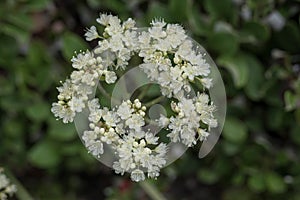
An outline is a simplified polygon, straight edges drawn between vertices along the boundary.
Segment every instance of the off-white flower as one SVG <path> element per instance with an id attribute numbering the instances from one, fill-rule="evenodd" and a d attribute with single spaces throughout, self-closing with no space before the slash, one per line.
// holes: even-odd
<path id="1" fill-rule="evenodd" d="M 117 77 L 115 73 L 116 72 L 110 71 L 106 71 L 105 74 L 105 79 L 106 83 L 110 83 L 108 84 L 113 83 L 116 81 Z"/>
<path id="2" fill-rule="evenodd" d="M 205 130 L 200 128 L 198 131 L 198 133 L 200 137 L 200 141 L 204 141 L 208 139 L 207 138 L 209 135 L 209 133 L 205 131 Z"/>
<path id="3" fill-rule="evenodd" d="M 131 129 L 133 129 L 137 131 L 138 131 L 142 128 L 141 127 L 145 125 L 145 120 L 144 122 L 143 116 L 142 116 L 138 114 L 134 114 L 128 119 L 127 119 L 125 124 Z"/>
<path id="4" fill-rule="evenodd" d="M 128 18 L 124 23 L 123 21 L 123 29 L 125 29 L 125 30 L 134 28 L 136 23 L 132 18 Z"/>
<path id="5" fill-rule="evenodd" d="M 63 123 L 73 122 L 73 120 L 75 116 L 75 112 L 69 107 L 60 103 L 53 103 L 52 106 L 51 111 L 55 116 L 56 117 L 57 117 L 63 120 Z"/>
<path id="6" fill-rule="evenodd" d="M 120 51 L 120 50 L 124 48 L 124 45 L 122 39 L 123 36 L 120 34 L 116 34 L 118 35 L 113 35 L 110 40 L 110 49 L 114 52 Z"/>
<path id="7" fill-rule="evenodd" d="M 89 146 L 88 147 L 89 152 L 93 155 L 99 157 L 100 157 L 101 153 L 102 155 L 104 151 L 103 150 L 103 143 L 100 141 L 98 140 L 96 141 Z"/>
<path id="8" fill-rule="evenodd" d="M 96 19 L 97 22 L 102 25 L 107 26 L 109 25 L 110 19 L 112 16 L 113 15 L 101 14 L 100 13 L 100 17 Z"/>
<path id="9" fill-rule="evenodd" d="M 129 118 L 134 110 L 133 109 L 129 103 L 125 102 L 123 102 L 119 107 L 117 111 L 118 114 L 122 120 L 125 120 Z"/>
<path id="10" fill-rule="evenodd" d="M 91 41 L 98 38 L 99 36 L 97 30 L 95 26 L 91 26 L 90 29 L 88 29 L 84 36 L 85 36 L 87 41 Z"/>
<path id="11" fill-rule="evenodd" d="M 0 167 L 0 198 L 1 200 L 5 200 L 12 196 L 17 192 L 17 188 L 16 185 L 12 184 L 8 178 L 3 172 L 4 172 L 3 168 Z"/>
<path id="12" fill-rule="evenodd" d="M 88 51 L 85 52 L 79 53 L 76 58 L 73 56 L 72 60 L 71 58 L 72 64 L 72 66 L 77 69 L 81 69 L 86 66 L 89 65 L 94 64 L 93 62 L 97 61 L 93 59 L 93 54 Z"/>
<path id="13" fill-rule="evenodd" d="M 202 84 L 203 84 L 204 87 L 209 89 L 210 88 L 211 88 L 213 84 L 212 83 L 212 79 L 210 78 L 204 78 L 200 79 Z"/>

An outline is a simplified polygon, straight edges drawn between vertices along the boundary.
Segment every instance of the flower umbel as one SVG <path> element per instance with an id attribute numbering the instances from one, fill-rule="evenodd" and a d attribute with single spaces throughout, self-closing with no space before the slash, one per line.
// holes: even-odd
<path id="1" fill-rule="evenodd" d="M 114 160 L 112 166 L 116 173 L 120 174 L 129 173 L 132 180 L 137 182 L 142 181 L 146 178 L 158 178 L 161 169 L 167 164 L 169 144 L 179 142 L 189 147 L 206 140 L 211 129 L 216 127 L 218 123 L 214 116 L 216 108 L 206 93 L 209 88 L 213 87 L 213 81 L 210 77 L 210 66 L 194 45 L 193 41 L 187 36 L 183 27 L 177 24 L 168 24 L 162 19 L 156 19 L 151 22 L 151 26 L 147 29 L 138 29 L 134 20 L 130 18 L 123 22 L 116 16 L 108 14 L 101 14 L 96 20 L 103 28 L 103 32 L 99 33 L 96 26 L 91 26 L 85 34 L 86 41 L 98 40 L 98 46 L 92 51 L 87 50 L 81 51 L 71 59 L 74 70 L 68 79 L 57 88 L 59 92 L 58 101 L 52 104 L 51 112 L 65 123 L 73 122 L 74 118 L 81 112 L 88 116 L 88 128 L 82 132 L 81 138 L 89 153 L 99 159 L 106 153 L 108 146 L 113 153 Z M 166 115 L 161 115 L 158 121 L 158 127 L 167 131 L 166 137 L 169 141 L 161 141 L 161 136 L 164 132 L 157 134 L 147 127 L 151 122 L 147 115 L 148 105 L 143 99 L 142 95 L 135 99 L 126 99 L 121 101 L 119 105 L 108 107 L 101 105 L 102 95 L 100 99 L 91 97 L 100 81 L 106 84 L 113 84 L 130 68 L 129 64 L 133 57 L 139 57 L 142 62 L 139 67 L 147 76 L 150 80 L 158 85 L 167 105 L 171 107 L 171 111 Z M 201 84 L 203 89 L 191 96 L 191 91 L 195 89 L 197 84 Z"/>

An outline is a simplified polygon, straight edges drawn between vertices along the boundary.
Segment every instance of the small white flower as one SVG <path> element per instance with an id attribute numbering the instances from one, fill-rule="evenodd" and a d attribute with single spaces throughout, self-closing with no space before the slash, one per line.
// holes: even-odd
<path id="1" fill-rule="evenodd" d="M 73 97 L 68 103 L 69 106 L 71 110 L 73 110 L 75 112 L 81 112 L 82 110 L 85 106 L 85 105 L 84 101 L 80 98 L 75 98 Z"/>
<path id="2" fill-rule="evenodd" d="M 126 46 L 129 50 L 134 50 L 136 47 L 138 42 L 137 33 L 135 31 L 131 31 L 127 30 L 126 32 L 125 30 L 124 37 L 122 39 Z"/>
<path id="3" fill-rule="evenodd" d="M 209 133 L 205 131 L 205 130 L 200 128 L 198 131 L 200 137 L 200 141 L 204 141 L 208 139 L 207 138 L 209 135 Z"/>
<path id="4" fill-rule="evenodd" d="M 188 99 L 184 98 L 178 103 L 178 107 L 185 115 L 186 116 L 191 116 L 189 115 L 193 112 L 195 112 L 195 107 L 192 99 Z"/>
<path id="5" fill-rule="evenodd" d="M 143 116 L 142 116 L 138 114 L 132 114 L 132 116 L 128 119 L 127 119 L 125 124 L 131 129 L 133 129 L 137 131 L 138 131 L 142 128 L 141 127 L 145 125 L 145 120 L 144 122 Z"/>
<path id="6" fill-rule="evenodd" d="M 160 73 L 158 78 L 157 79 L 158 83 L 162 85 L 162 86 L 166 86 L 171 82 L 172 82 L 173 77 L 171 75 L 169 72 L 170 71 L 168 71 Z"/>
<path id="7" fill-rule="evenodd" d="M 158 139 L 160 138 L 154 136 L 151 132 L 149 132 L 145 134 L 145 137 L 147 144 L 157 144 L 158 143 Z"/>
<path id="8" fill-rule="evenodd" d="M 74 82 L 75 84 L 80 82 L 82 79 L 82 75 L 83 77 L 84 71 L 82 70 L 78 71 L 74 71 L 72 72 L 70 77 L 73 84 Z"/>
<path id="9" fill-rule="evenodd" d="M 184 125 L 181 130 L 181 132 L 180 136 L 183 143 L 184 144 L 189 147 L 194 146 L 192 145 L 196 144 L 196 134 L 195 130 L 188 126 L 189 125 Z"/>
<path id="10" fill-rule="evenodd" d="M 57 88 L 58 92 L 59 91 L 58 99 L 61 100 L 67 100 L 71 98 L 74 92 L 74 84 L 73 86 L 70 79 L 67 79 L 63 84 L 62 86 L 58 87 Z"/>
<path id="11" fill-rule="evenodd" d="M 124 23 L 123 21 L 123 27 L 125 30 L 134 28 L 136 23 L 132 18 L 128 18 Z"/>
<path id="12" fill-rule="evenodd" d="M 99 36 L 97 30 L 95 26 L 91 26 L 90 29 L 88 29 L 84 36 L 85 36 L 87 41 L 91 41 L 98 38 Z"/>
<path id="13" fill-rule="evenodd" d="M 166 39 L 168 42 L 172 47 L 172 48 L 176 48 L 186 39 L 187 35 L 186 35 L 184 30 L 183 27 L 177 24 L 168 24 L 166 29 L 167 37 Z"/>
<path id="14" fill-rule="evenodd" d="M 131 179 L 136 182 L 144 181 L 145 179 L 145 175 L 143 171 L 139 169 L 135 169 L 135 170 L 131 172 Z"/>
<path id="15" fill-rule="evenodd" d="M 75 112 L 68 107 L 68 106 L 60 104 L 61 103 L 53 103 L 52 106 L 51 111 L 54 115 L 54 116 L 59 118 L 63 120 L 63 123 L 73 122 L 73 120 L 75 116 Z"/>
<path id="16" fill-rule="evenodd" d="M 0 166 L 0 198 L 1 200 L 5 200 L 9 197 L 13 196 L 13 194 L 17 192 L 17 188 L 16 185 L 12 184 L 5 174 L 3 173 L 4 171 Z"/>
<path id="17" fill-rule="evenodd" d="M 110 18 L 113 16 L 105 14 L 100 14 L 100 17 L 95 20 L 100 24 L 105 26 L 109 25 Z"/>
<path id="18" fill-rule="evenodd" d="M 95 63 L 92 63 L 91 64 L 91 59 L 94 62 L 96 61 L 93 58 L 93 54 L 88 51 L 87 51 L 83 53 L 79 53 L 76 58 L 75 56 L 74 58 L 74 55 L 72 59 L 71 58 L 72 64 L 72 66 L 76 69 L 81 69 L 86 66 L 93 64 Z"/>
<path id="19" fill-rule="evenodd" d="M 106 83 L 110 84 L 115 82 L 117 78 L 116 74 L 114 73 L 116 72 L 110 71 L 106 71 L 105 74 L 105 79 Z"/>
<path id="20" fill-rule="evenodd" d="M 84 83 L 88 85 L 93 86 L 95 85 L 95 81 L 98 76 L 97 72 L 93 71 L 88 71 L 90 72 L 87 72 L 82 75 L 82 80 L 81 78 L 82 83 Z"/>
<path id="21" fill-rule="evenodd" d="M 9 180 L 8 179 L 5 175 L 1 173 L 0 176 L 0 189 L 6 188 L 9 184 Z"/>
<path id="22" fill-rule="evenodd" d="M 124 48 L 124 45 L 122 39 L 123 36 L 120 34 L 115 34 L 117 35 L 113 35 L 110 40 L 109 45 L 112 51 L 115 52 L 119 51 Z"/>
<path id="23" fill-rule="evenodd" d="M 211 88 L 213 84 L 212 83 L 212 79 L 210 78 L 204 78 L 200 79 L 202 84 L 203 84 L 204 87 L 209 89 L 210 88 Z"/>
<path id="24" fill-rule="evenodd" d="M 99 122 L 102 116 L 102 110 L 98 109 L 97 110 L 91 111 L 89 116 L 88 118 L 90 122 L 97 123 Z"/>
<path id="25" fill-rule="evenodd" d="M 129 106 L 127 102 L 123 102 L 119 107 L 117 111 L 118 114 L 122 120 L 124 120 L 128 119 L 131 115 L 133 111 L 133 110 L 130 105 Z"/>
<path id="26" fill-rule="evenodd" d="M 150 34 L 147 32 L 143 32 L 139 35 L 138 40 L 139 42 L 141 47 L 143 48 L 148 47 L 149 47 L 151 39 Z"/>
<path id="27" fill-rule="evenodd" d="M 148 30 L 151 37 L 155 39 L 158 39 L 166 37 L 167 35 L 166 31 L 164 31 L 162 27 L 156 26 L 154 26 L 148 29 Z"/>
<path id="28" fill-rule="evenodd" d="M 89 146 L 88 147 L 89 152 L 94 156 L 100 157 L 101 153 L 102 155 L 104 151 L 103 148 L 103 143 L 100 141 L 98 140 L 96 141 Z"/>
<path id="29" fill-rule="evenodd" d="M 97 133 L 96 135 L 94 131 L 84 131 L 82 138 L 86 146 L 90 146 L 95 143 L 95 142 L 97 138 Z"/>
<path id="30" fill-rule="evenodd" d="M 118 121 L 117 115 L 116 113 L 112 111 L 108 111 L 107 113 L 103 114 L 103 118 L 108 126 L 113 127 L 115 127 L 119 120 Z"/>
<path id="31" fill-rule="evenodd" d="M 88 94 L 89 95 L 93 93 L 93 88 L 91 86 L 84 84 L 79 84 L 77 88 L 77 92 L 76 90 L 78 96 L 82 96 L 81 97 L 85 102 L 88 98 Z"/>
<path id="32" fill-rule="evenodd" d="M 151 27 L 163 28 L 166 24 L 163 19 L 159 19 L 157 18 L 153 20 L 152 20 L 150 24 L 153 26 Z"/>
<path id="33" fill-rule="evenodd" d="M 185 40 L 179 47 L 176 53 L 175 54 L 175 55 L 179 55 L 180 57 L 185 58 L 191 54 L 192 50 L 192 46 L 193 46 L 191 41 L 189 40 Z"/>
<path id="34" fill-rule="evenodd" d="M 96 54 L 100 54 L 105 51 L 109 49 L 110 45 L 108 41 L 109 40 L 105 40 L 101 41 L 98 41 L 98 47 L 96 47 L 94 51 Z"/>
<path id="35" fill-rule="evenodd" d="M 172 45 L 170 41 L 167 39 L 158 39 L 156 45 L 155 43 L 154 47 L 159 50 L 164 52 L 172 50 L 171 49 L 171 45 Z"/>
<path id="36" fill-rule="evenodd" d="M 161 114 L 159 120 L 158 119 L 159 125 L 159 126 L 163 127 L 167 127 L 170 122 L 169 118 L 168 118 L 165 116 Z"/>

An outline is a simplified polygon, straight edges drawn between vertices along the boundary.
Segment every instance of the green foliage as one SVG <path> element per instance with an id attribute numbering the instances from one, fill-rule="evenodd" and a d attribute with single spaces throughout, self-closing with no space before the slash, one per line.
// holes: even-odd
<path id="1" fill-rule="evenodd" d="M 247 138 L 247 128 L 243 122 L 235 118 L 229 118 L 229 116 L 226 120 L 223 131 L 223 135 L 225 139 L 231 142 L 236 143 L 244 143 Z"/>
<path id="2" fill-rule="evenodd" d="M 32 147 L 32 148 L 28 153 L 28 158 L 31 163 L 36 166 L 42 168 L 49 168 L 56 167 L 59 163 L 61 159 L 61 157 L 58 150 L 58 147 L 54 142 L 46 140 L 47 141 L 41 141 Z"/>
<path id="3" fill-rule="evenodd" d="M 83 51 L 88 48 L 87 44 L 78 36 L 77 35 L 70 32 L 67 32 L 62 35 L 63 46 L 62 51 L 64 56 L 66 60 L 70 60 L 73 57 L 74 53 L 74 52 L 82 50 Z"/>
<path id="4" fill-rule="evenodd" d="M 51 103 L 55 101 L 60 80 L 64 80 L 71 69 L 70 60 L 76 51 L 91 48 L 98 44 L 84 42 L 84 29 L 93 23 L 99 11 L 116 14 L 122 18 L 129 17 L 135 18 L 140 26 L 146 26 L 154 17 L 163 18 L 168 22 L 178 23 L 184 26 L 190 35 L 204 47 L 216 62 L 223 78 L 226 87 L 228 108 L 223 132 L 213 151 L 202 160 L 197 160 L 198 147 L 188 151 L 184 156 L 172 165 L 163 170 L 159 180 L 152 183 L 169 199 L 221 199 L 226 200 L 275 199 L 299 199 L 300 175 L 299 153 L 300 141 L 300 34 L 298 1 L 249 0 L 243 1 L 219 0 L 158 0 L 154 1 L 134 0 L 125 1 L 121 0 L 54 1 L 50 0 L 6 0 L 0 2 L 0 137 L 0 164 L 10 168 L 35 199 L 147 199 L 145 192 L 136 184 L 114 175 L 94 158 L 88 154 L 77 135 L 74 124 L 63 124 L 55 119 L 50 111 Z M 275 11 L 280 14 L 286 24 L 277 30 L 267 19 Z M 158 87 L 153 87 L 148 90 L 154 94 L 158 93 Z M 103 104 L 109 104 L 108 99 L 102 98 Z M 108 92 L 112 90 L 112 86 L 105 86 Z M 245 10 L 251 14 L 246 16 Z"/>

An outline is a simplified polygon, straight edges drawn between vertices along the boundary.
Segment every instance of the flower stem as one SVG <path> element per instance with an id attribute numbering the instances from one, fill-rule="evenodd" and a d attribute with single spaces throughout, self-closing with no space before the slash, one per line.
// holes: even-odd
<path id="1" fill-rule="evenodd" d="M 166 97 L 163 96 L 160 96 L 156 98 L 149 102 L 144 104 L 146 107 L 149 107 L 159 102 Z"/>
<path id="2" fill-rule="evenodd" d="M 143 99 L 144 95 L 145 96 L 152 85 L 153 84 L 148 84 L 145 89 L 141 92 L 137 98 L 138 99 L 140 100 Z"/>
<path id="3" fill-rule="evenodd" d="M 111 96 L 102 86 L 99 82 L 98 87 L 98 88 L 103 95 L 109 100 L 114 101 L 114 103 L 118 103 L 119 101 Z"/>
<path id="4" fill-rule="evenodd" d="M 149 181 L 145 180 L 147 181 L 143 181 L 139 183 L 139 184 L 144 191 L 152 198 L 150 199 L 157 200 L 167 200 L 159 190 L 152 184 Z"/>
<path id="5" fill-rule="evenodd" d="M 17 191 L 15 195 L 16 195 L 19 200 L 34 200 L 34 199 L 25 188 L 17 179 L 13 174 L 13 173 L 10 172 L 8 168 L 5 168 L 5 173 L 7 176 L 11 181 L 15 186 L 16 184 L 17 190 Z"/>

